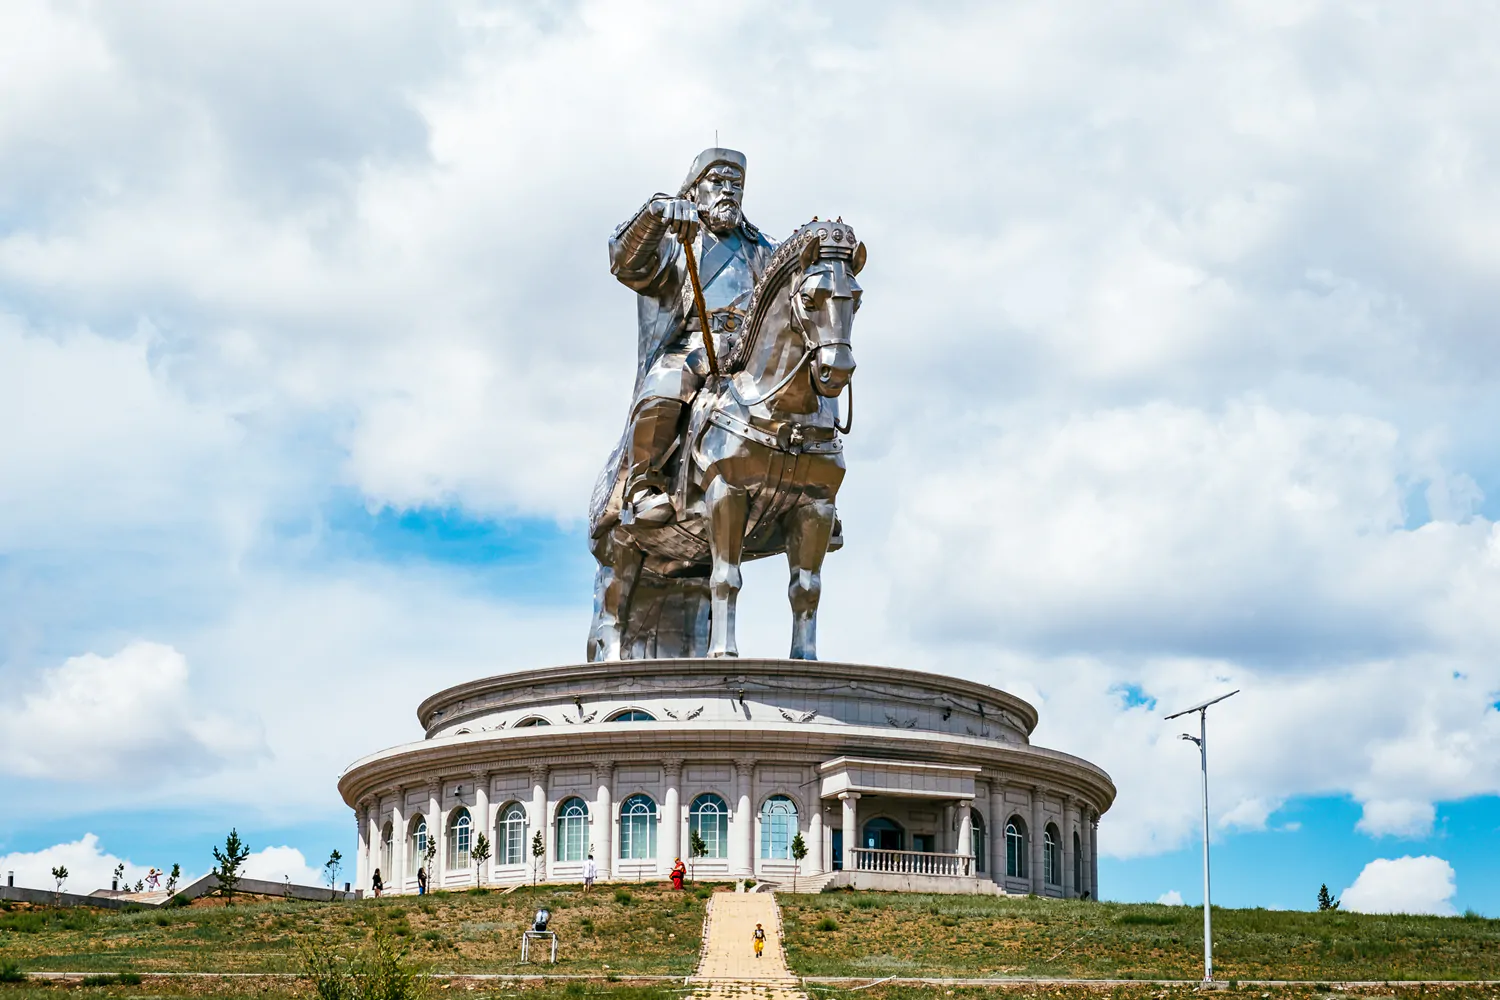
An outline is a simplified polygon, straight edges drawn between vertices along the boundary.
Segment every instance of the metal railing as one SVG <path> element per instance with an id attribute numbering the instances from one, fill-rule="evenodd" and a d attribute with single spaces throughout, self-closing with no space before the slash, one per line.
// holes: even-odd
<path id="1" fill-rule="evenodd" d="M 945 877 L 970 877 L 974 872 L 974 856 L 929 852 L 856 848 L 851 851 L 854 870 L 894 874 Z"/>

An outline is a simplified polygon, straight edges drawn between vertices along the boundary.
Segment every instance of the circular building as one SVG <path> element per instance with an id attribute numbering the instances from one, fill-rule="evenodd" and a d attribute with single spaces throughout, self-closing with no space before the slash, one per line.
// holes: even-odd
<path id="1" fill-rule="evenodd" d="M 1022 699 L 983 684 L 903 669 L 829 662 L 746 658 L 631 660 L 527 671 L 472 681 L 434 694 L 417 708 L 427 738 L 372 754 L 352 764 L 339 780 L 340 795 L 357 813 L 359 886 L 367 891 L 378 868 L 388 892 L 415 892 L 419 868 L 426 868 L 432 888 L 531 881 L 578 881 L 591 854 L 603 880 L 664 879 L 679 856 L 700 880 L 749 878 L 814 892 L 830 884 L 872 889 L 1097 897 L 1097 821 L 1116 795 L 1108 774 L 1083 759 L 1030 744 L 1037 711 Z M 492 850 L 483 862 L 473 857 L 482 833 Z"/>

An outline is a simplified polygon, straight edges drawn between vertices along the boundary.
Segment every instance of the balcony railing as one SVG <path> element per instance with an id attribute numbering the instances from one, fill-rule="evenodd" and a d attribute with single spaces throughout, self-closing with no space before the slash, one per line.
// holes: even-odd
<path id="1" fill-rule="evenodd" d="M 914 875 L 944 877 L 971 877 L 974 871 L 974 859 L 972 855 L 960 855 L 929 852 L 854 848 L 852 852 L 854 870 L 905 875 Z"/>

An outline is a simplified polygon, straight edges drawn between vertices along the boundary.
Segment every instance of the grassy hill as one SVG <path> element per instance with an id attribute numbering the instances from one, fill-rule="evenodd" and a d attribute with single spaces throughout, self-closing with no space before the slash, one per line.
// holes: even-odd
<path id="1" fill-rule="evenodd" d="M 830 893 L 817 896 L 781 896 L 789 963 L 801 975 L 938 976 L 967 977 L 1019 976 L 1192 979 L 1202 975 L 1202 911 L 1198 908 L 1013 898 L 856 893 Z M 1500 979 L 1500 921 L 1469 917 L 1383 916 L 1351 913 L 1214 909 L 1214 978 L 1297 980 Z"/>
<path id="2" fill-rule="evenodd" d="M 449 893 L 344 903 L 245 901 L 231 908 L 207 899 L 192 907 L 134 912 L 14 908 L 0 911 L 0 964 L 13 961 L 26 971 L 283 973 L 301 970 L 300 946 L 312 940 L 347 949 L 364 943 L 378 924 L 406 945 L 421 964 L 438 973 L 551 973 L 598 976 L 686 975 L 696 967 L 707 887 L 685 895 L 652 886 L 600 889 L 589 895 L 572 886 L 524 888 L 513 893 Z M 789 961 L 799 975 L 818 976 L 1168 978 L 1194 980 L 1201 975 L 1201 911 L 1185 907 L 973 897 L 845 893 L 780 897 Z M 1500 979 L 1500 921 L 1471 918 L 1399 917 L 1255 910 L 1215 911 L 1215 972 L 1219 979 L 1393 980 L 1398 979 Z M 309 995 L 307 985 L 288 980 L 148 980 L 141 986 L 112 984 L 91 994 L 116 998 L 207 996 L 275 998 Z M 518 937 L 539 905 L 548 905 L 563 943 L 557 967 L 519 966 Z M 569 984 L 470 983 L 451 987 L 483 996 L 564 996 Z M 1168 989 L 1112 987 L 1032 989 L 1026 996 L 1160 998 Z M 0 985 L 0 1000 L 37 1000 L 91 988 L 33 983 Z M 607 993 L 615 1000 L 673 994 L 663 986 L 632 992 L 601 980 L 588 984 L 587 993 Z M 892 984 L 859 993 L 866 1000 L 934 994 L 932 989 Z M 1500 996 L 1500 989 L 1472 991 L 1411 987 L 1411 997 Z M 1315 995 L 1312 987 L 1271 996 Z M 955 997 L 981 994 L 956 987 Z"/>

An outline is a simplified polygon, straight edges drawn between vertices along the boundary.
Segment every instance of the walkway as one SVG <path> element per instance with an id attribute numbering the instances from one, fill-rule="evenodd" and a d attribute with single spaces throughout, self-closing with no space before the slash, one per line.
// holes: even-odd
<path id="1" fill-rule="evenodd" d="M 769 1000 L 808 1000 L 798 980 L 786 966 L 781 940 L 779 911 L 772 893 L 720 893 L 712 897 L 706 943 L 693 981 L 698 987 L 694 996 L 709 998 L 765 998 Z M 757 922 L 765 928 L 767 939 L 763 956 L 757 960 L 753 951 L 752 935 Z"/>

